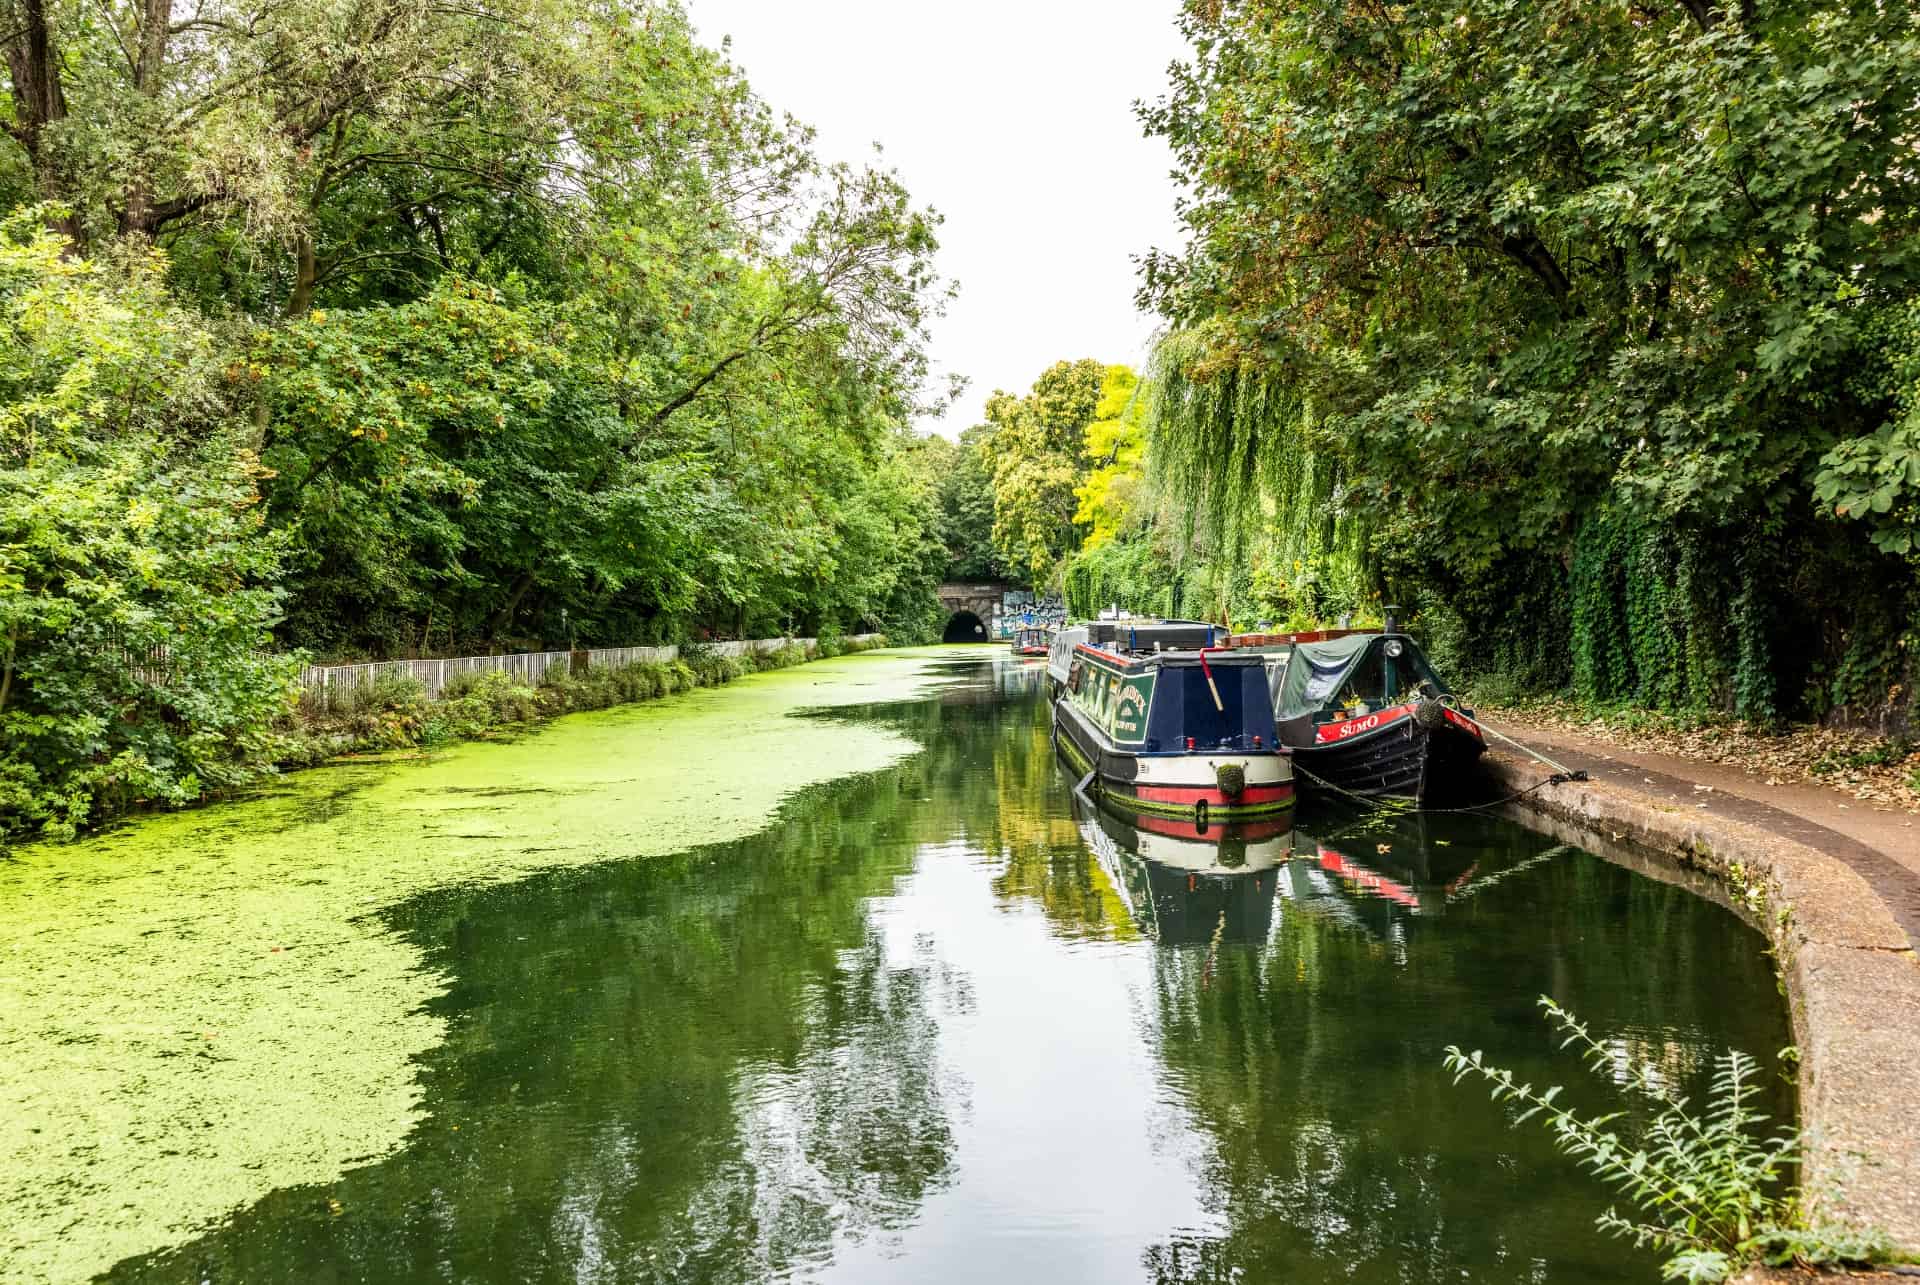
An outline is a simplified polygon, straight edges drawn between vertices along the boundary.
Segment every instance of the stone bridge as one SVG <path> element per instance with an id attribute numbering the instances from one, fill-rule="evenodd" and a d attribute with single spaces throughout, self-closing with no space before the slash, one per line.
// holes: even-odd
<path id="1" fill-rule="evenodd" d="M 1064 608 L 1058 596 L 1037 593 L 1002 579 L 944 583 L 938 587 L 937 596 L 949 617 L 943 636 L 944 642 L 985 642 L 997 640 L 996 624 L 1003 633 L 1027 619 L 1037 623 L 1059 624 L 1064 615 Z"/>
<path id="2" fill-rule="evenodd" d="M 944 642 L 991 642 L 990 626 L 1004 594 L 1017 587 L 1009 583 L 1000 581 L 945 582 L 938 587 L 937 596 L 949 619 L 943 634 Z"/>

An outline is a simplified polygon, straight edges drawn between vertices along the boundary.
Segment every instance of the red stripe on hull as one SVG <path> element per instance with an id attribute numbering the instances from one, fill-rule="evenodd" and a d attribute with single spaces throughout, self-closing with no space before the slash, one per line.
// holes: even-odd
<path id="1" fill-rule="evenodd" d="M 1214 824 L 1203 834 L 1192 820 L 1156 817 L 1150 814 L 1143 814 L 1128 819 L 1128 823 L 1138 830 L 1168 837 L 1187 839 L 1201 838 L 1215 843 L 1226 837 L 1252 841 L 1276 837 L 1290 830 L 1293 823 L 1289 816 L 1255 821 L 1230 821 Z"/>
<path id="2" fill-rule="evenodd" d="M 1247 786 L 1236 796 L 1229 796 L 1216 788 L 1167 786 L 1133 785 L 1132 794 L 1145 801 L 1185 805 L 1206 801 L 1210 807 L 1267 803 L 1292 798 L 1294 790 L 1291 782 L 1269 786 Z"/>
<path id="3" fill-rule="evenodd" d="M 1376 894 L 1403 905 L 1418 909 L 1420 900 L 1404 885 L 1388 878 L 1354 861 L 1335 850 L 1318 845 L 1316 857 L 1324 869 L 1338 877 L 1354 882 Z"/>

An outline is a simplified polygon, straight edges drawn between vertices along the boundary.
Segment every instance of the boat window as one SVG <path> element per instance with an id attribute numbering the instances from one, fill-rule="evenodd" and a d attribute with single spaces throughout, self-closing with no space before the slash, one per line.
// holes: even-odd
<path id="1" fill-rule="evenodd" d="M 1346 660 L 1331 664 L 1316 663 L 1310 659 L 1306 662 L 1310 671 L 1304 691 L 1304 699 L 1314 706 L 1323 705 L 1352 667 L 1351 662 Z"/>
<path id="2" fill-rule="evenodd" d="M 1264 666 L 1221 664 L 1213 668 L 1214 683 L 1209 687 L 1205 673 L 1196 665 L 1173 666 L 1162 671 L 1154 695 L 1155 734 L 1171 740 L 1193 736 L 1198 747 L 1211 748 L 1226 740 L 1237 744 L 1256 734 L 1269 741 L 1273 734 Z"/>
<path id="3" fill-rule="evenodd" d="M 1334 695 L 1331 707 L 1340 712 L 1369 712 L 1378 710 L 1386 704 L 1386 678 L 1383 651 L 1378 645 L 1368 648 L 1349 670 Z"/>

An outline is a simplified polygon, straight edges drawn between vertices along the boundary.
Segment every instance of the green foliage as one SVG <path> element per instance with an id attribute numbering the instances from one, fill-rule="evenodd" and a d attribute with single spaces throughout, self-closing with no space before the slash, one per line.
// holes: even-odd
<path id="1" fill-rule="evenodd" d="M 698 688 L 723 685 L 757 669 L 785 668 L 811 659 L 806 649 L 793 644 L 743 657 L 723 656 L 709 646 L 690 644 L 670 663 L 641 662 L 612 666 L 558 667 L 549 669 L 537 686 L 528 686 L 506 672 L 494 670 L 457 674 L 448 679 L 437 700 L 428 697 L 418 679 L 388 675 L 369 682 L 305 690 L 298 701 L 297 718 L 279 728 L 271 743 L 275 757 L 285 765 L 315 762 L 337 753 L 427 747 L 518 731 L 535 722 L 569 713 L 657 699 Z M 836 637 L 819 649 L 821 657 L 888 645 L 884 635 L 868 639 Z"/>
<path id="2" fill-rule="evenodd" d="M 1867 523 L 1875 546 L 1893 555 L 1920 555 L 1920 299 L 1871 312 L 1862 328 L 1862 343 L 1878 359 L 1863 363 L 1853 381 L 1853 393 L 1866 405 L 1887 407 L 1886 421 L 1871 433 L 1840 441 L 1820 459 L 1813 495 L 1838 517 Z"/>
<path id="3" fill-rule="evenodd" d="M 38 829 L 62 836 L 140 802 L 183 804 L 251 781 L 271 769 L 267 724 L 288 704 L 296 663 L 263 652 L 279 608 L 277 542 L 261 535 L 253 460 L 219 363 L 216 336 L 204 322 L 170 304 L 151 259 L 113 270 L 61 257 L 61 243 L 30 214 L 0 224 L 0 634 L 0 840 Z"/>
<path id="4" fill-rule="evenodd" d="M 981 461 L 991 474 L 994 511 L 992 540 L 1001 563 L 1038 586 L 1051 583 L 1058 565 L 1074 546 L 1073 518 L 1077 508 L 1075 490 L 1084 475 L 1085 433 L 1099 406 L 1107 368 L 1092 359 L 1055 363 L 1036 380 L 1030 392 L 1020 398 L 997 391 L 986 405 L 988 431 L 979 438 Z"/>
<path id="5" fill-rule="evenodd" d="M 1073 522 L 1089 528 L 1082 543 L 1083 549 L 1094 549 L 1137 527 L 1141 517 L 1146 430 L 1144 422 L 1146 402 L 1140 395 L 1140 380 L 1130 368 L 1116 365 L 1106 368 L 1092 421 L 1086 426 L 1083 453 L 1092 465 L 1083 482 L 1074 489 L 1078 503 Z"/>
<path id="6" fill-rule="evenodd" d="M 1726 708 L 1766 721 L 1801 708 L 1895 721 L 1911 692 L 1916 583 L 1910 559 L 1920 457 L 1912 448 L 1920 174 L 1904 163 L 1920 110 L 1920 19 L 1910 11 L 1812 1 L 1779 7 L 1468 4 L 1356 7 L 1333 0 L 1189 0 L 1182 23 L 1195 51 L 1144 120 L 1171 144 L 1190 188 L 1185 249 L 1149 258 L 1142 293 L 1176 325 L 1158 360 L 1169 368 L 1153 437 L 1174 512 L 1189 512 L 1229 563 L 1250 562 L 1269 525 L 1312 517 L 1365 532 L 1355 543 L 1397 601 L 1445 606 L 1488 636 L 1513 637 L 1542 619 L 1511 586 L 1566 577 L 1574 598 L 1566 632 L 1527 669 L 1583 691 L 1665 707 Z M 1873 595 L 1891 603 L 1880 619 L 1856 607 Z"/>
<path id="7" fill-rule="evenodd" d="M 1561 1150 L 1621 1192 L 1638 1210 L 1638 1219 L 1609 1209 L 1596 1220 L 1603 1229 L 1665 1254 L 1663 1279 L 1718 1283 L 1752 1262 L 1821 1264 L 1882 1261 L 1891 1250 L 1884 1237 L 1854 1229 L 1808 1222 L 1795 1196 L 1781 1193 L 1785 1174 L 1798 1166 L 1802 1139 L 1790 1129 L 1763 1138 L 1768 1119 L 1752 1107 L 1757 1069 L 1751 1058 L 1735 1050 L 1718 1056 L 1711 1096 L 1704 1110 L 1695 1110 L 1653 1062 L 1620 1057 L 1616 1042 L 1598 1040 L 1572 1015 L 1543 995 L 1539 1004 L 1564 1036 L 1561 1047 L 1576 1047 L 1600 1081 L 1621 1085 L 1655 1110 L 1638 1128 L 1628 1127 L 1622 1113 L 1584 1117 L 1560 1103 L 1561 1085 L 1537 1090 L 1473 1053 L 1449 1046 L 1445 1061 L 1458 1083 L 1470 1075 L 1489 1083 L 1493 1100 L 1520 1107 L 1514 1125 L 1541 1116 Z"/>
<path id="8" fill-rule="evenodd" d="M 1007 573 L 993 545 L 994 503 L 993 473 L 982 443 L 994 431 L 989 423 L 964 429 L 955 443 L 935 436 L 923 440 L 921 447 L 922 466 L 933 481 L 939 509 L 939 537 L 946 555 L 943 577 L 959 580 L 1000 579 Z M 931 633 L 937 637 L 937 621 Z"/>
<path id="9" fill-rule="evenodd" d="M 568 0 L 487 10 L 402 3 L 351 10 L 299 0 L 190 14 L 172 1 L 79 7 L 0 3 L 0 323 L 8 330 L 0 365 L 0 718 L 10 719 L 0 765 L 0 825 L 63 832 L 129 802 L 184 802 L 307 752 L 273 744 L 268 728 L 290 697 L 288 651 L 375 657 L 815 633 L 824 623 L 926 636 L 947 560 L 941 470 L 907 428 L 928 404 L 926 328 L 950 294 L 933 269 L 939 223 L 889 170 L 822 163 L 805 128 L 764 104 L 672 0 L 600 8 Z M 418 734 L 405 704 L 389 709 L 388 741 Z M 440 736 L 481 721 L 465 711 L 434 724 Z M 597 687 L 546 702 L 603 699 Z"/>

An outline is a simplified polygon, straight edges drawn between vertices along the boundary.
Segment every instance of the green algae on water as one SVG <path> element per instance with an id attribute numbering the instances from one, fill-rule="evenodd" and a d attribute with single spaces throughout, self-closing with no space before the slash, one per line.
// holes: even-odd
<path id="1" fill-rule="evenodd" d="M 421 1119 L 412 1061 L 442 1039 L 443 1023 L 423 1010 L 446 982 L 380 920 L 379 910 L 434 887 L 504 881 L 548 868 L 665 853 L 745 837 L 768 823 L 779 800 L 811 784 L 884 767 L 917 748 L 907 738 L 867 725 L 796 716 L 803 710 L 905 698 L 928 685 L 934 650 L 856 654 L 645 704 L 572 716 L 513 743 L 465 745 L 429 762 L 335 766 L 287 777 L 273 793 L 241 803 L 147 820 L 79 845 L 26 847 L 0 866 L 0 1168 L 0 1280 L 85 1280 L 125 1257 L 181 1243 L 227 1213 L 280 1186 L 331 1181 L 347 1168 L 391 1152 Z"/>

